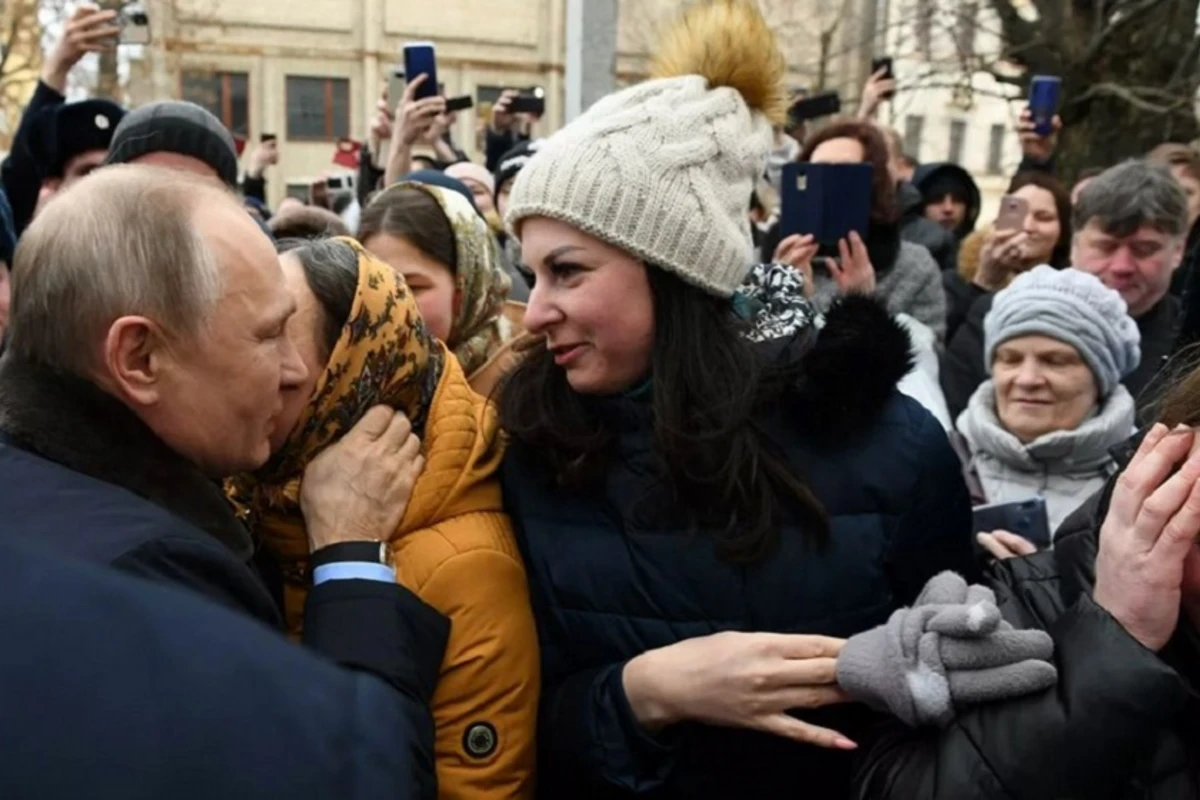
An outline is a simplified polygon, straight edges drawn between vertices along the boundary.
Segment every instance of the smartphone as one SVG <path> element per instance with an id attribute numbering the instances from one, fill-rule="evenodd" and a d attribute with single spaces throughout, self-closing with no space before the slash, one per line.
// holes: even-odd
<path id="1" fill-rule="evenodd" d="M 342 191 L 353 191 L 355 187 L 355 180 L 352 174 L 331 176 L 326 179 L 325 185 L 328 190 L 333 192 Z"/>
<path id="2" fill-rule="evenodd" d="M 1023 198 L 1012 195 L 1005 195 L 1001 200 L 1000 209 L 994 224 L 995 229 L 1001 231 L 1018 230 L 1023 228 L 1029 210 L 1028 201 Z"/>
<path id="3" fill-rule="evenodd" d="M 871 69 L 871 75 L 874 75 L 881 70 L 885 70 L 883 77 L 886 79 L 895 79 L 893 58 L 889 56 L 872 58 Z M 894 90 L 881 95 L 885 99 L 890 99 L 895 95 Z"/>
<path id="4" fill-rule="evenodd" d="M 798 100 L 789 108 L 789 118 L 795 123 L 811 120 L 840 113 L 841 109 L 840 97 L 837 92 L 828 92 Z"/>
<path id="5" fill-rule="evenodd" d="M 406 76 L 411 76 L 411 80 L 415 80 L 419 75 L 427 75 L 426 79 L 416 91 L 414 98 L 418 100 L 436 96 L 440 93 L 437 73 L 435 48 L 432 42 L 413 42 L 405 45 L 403 49 L 404 72 Z M 403 91 L 394 100 L 389 94 L 389 102 L 397 102 Z"/>
<path id="6" fill-rule="evenodd" d="M 1004 530 L 1020 536 L 1041 549 L 1049 548 L 1051 544 L 1051 535 L 1045 501 L 1043 497 L 1036 497 L 1028 500 L 980 506 L 973 509 L 973 533 L 989 533 L 996 530 Z"/>
<path id="7" fill-rule="evenodd" d="M 804 162 L 786 164 L 782 171 L 780 229 L 782 237 L 794 234 L 812 234 L 819 244 L 821 255 L 836 255 L 838 242 L 853 231 L 865 238 L 870 220 L 873 170 L 871 164 L 817 164 Z"/>
<path id="8" fill-rule="evenodd" d="M 544 91 L 538 87 L 518 95 L 510 100 L 508 109 L 509 113 L 525 113 L 540 117 L 545 113 L 545 104 Z"/>
<path id="9" fill-rule="evenodd" d="M 399 66 L 393 66 L 390 71 L 388 81 L 388 104 L 392 112 L 394 112 L 404 94 L 406 87 L 406 82 L 404 69 Z"/>
<path id="10" fill-rule="evenodd" d="M 121 30 L 118 45 L 148 45 L 151 40 L 150 26 L 147 12 L 141 3 L 129 3 L 121 8 L 118 18 L 118 24 Z"/>
<path id="11" fill-rule="evenodd" d="M 474 104 L 474 100 L 470 95 L 458 96 L 460 97 L 448 98 L 446 101 L 446 109 L 448 113 L 467 110 L 473 108 Z"/>
<path id="12" fill-rule="evenodd" d="M 1053 119 L 1058 110 L 1061 94 L 1061 80 L 1058 76 L 1042 75 L 1035 75 L 1031 80 L 1028 106 L 1035 125 L 1035 132 L 1040 136 L 1050 136 L 1053 132 Z"/>

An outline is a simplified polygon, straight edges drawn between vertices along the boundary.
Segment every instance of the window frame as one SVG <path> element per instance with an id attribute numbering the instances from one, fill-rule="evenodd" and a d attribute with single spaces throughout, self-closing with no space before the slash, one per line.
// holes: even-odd
<path id="1" fill-rule="evenodd" d="M 246 138 L 250 136 L 251 122 L 250 106 L 251 102 L 250 73 L 243 71 L 184 67 L 179 74 L 179 96 L 187 101 L 196 103 L 215 115 L 233 136 Z M 185 89 L 189 80 L 201 79 L 214 80 L 216 84 L 217 95 L 215 103 L 211 105 L 188 98 Z M 233 126 L 233 99 L 232 78 L 242 78 L 245 83 L 245 106 L 244 110 L 245 128 L 241 132 Z"/>
<path id="2" fill-rule="evenodd" d="M 951 119 L 947 156 L 947 162 L 961 166 L 962 158 L 966 150 L 966 143 L 968 126 L 966 120 L 960 119 Z M 955 143 L 956 134 L 958 134 L 957 149 Z"/>
<path id="3" fill-rule="evenodd" d="M 351 135 L 352 99 L 351 80 L 347 77 L 298 74 L 287 74 L 285 78 L 285 136 L 288 141 L 305 142 L 334 142 Z M 291 125 L 291 110 L 292 80 L 323 81 L 323 104 L 324 132 L 320 135 L 297 135 L 293 133 Z M 345 85 L 345 105 L 344 132 L 338 133 L 334 108 L 334 84 Z"/>

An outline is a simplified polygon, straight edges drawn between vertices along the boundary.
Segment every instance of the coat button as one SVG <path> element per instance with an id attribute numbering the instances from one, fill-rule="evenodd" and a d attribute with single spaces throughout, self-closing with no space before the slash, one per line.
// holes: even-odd
<path id="1" fill-rule="evenodd" d="M 486 758 L 493 754 L 497 748 L 498 742 L 498 737 L 494 726 L 486 722 L 477 722 L 470 725 L 465 732 L 463 738 L 463 747 L 467 754 L 473 758 L 480 759 Z"/>

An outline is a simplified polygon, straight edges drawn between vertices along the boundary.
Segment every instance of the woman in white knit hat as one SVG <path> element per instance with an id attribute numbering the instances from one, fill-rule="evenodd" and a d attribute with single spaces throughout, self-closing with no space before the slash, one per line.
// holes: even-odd
<path id="1" fill-rule="evenodd" d="M 543 655 L 538 789 L 543 797 L 678 798 L 839 797 L 848 785 L 854 746 L 877 716 L 849 703 L 833 681 L 842 638 L 882 623 L 940 570 L 972 571 L 969 502 L 959 463 L 938 422 L 894 388 L 908 369 L 908 338 L 877 301 L 855 294 L 832 306 L 821 328 L 752 344 L 741 320 L 753 309 L 735 294 L 750 270 L 753 254 L 746 207 L 785 108 L 783 60 L 768 26 L 751 2 L 726 0 L 695 5 L 660 44 L 653 79 L 605 98 L 545 143 L 518 175 L 505 216 L 536 279 L 524 322 L 545 341 L 512 372 L 501 393 L 501 420 L 510 437 L 502 471 L 505 502 L 526 559 Z"/>
<path id="2" fill-rule="evenodd" d="M 1059 270 L 1043 265 L 1020 275 L 998 295 L 984 322 L 985 358 L 992 378 L 981 385 L 957 421 L 974 502 L 979 505 L 1021 501 L 1041 496 L 1045 500 L 1051 533 L 1090 496 L 1100 490 L 1117 468 L 1111 451 L 1131 436 L 1135 426 L 1135 401 L 1120 381 L 1139 366 L 1140 333 L 1121 296 L 1092 275 L 1073 269 Z M 1009 532 L 981 533 L 980 543 L 997 558 L 1029 554 L 1037 548 Z"/>

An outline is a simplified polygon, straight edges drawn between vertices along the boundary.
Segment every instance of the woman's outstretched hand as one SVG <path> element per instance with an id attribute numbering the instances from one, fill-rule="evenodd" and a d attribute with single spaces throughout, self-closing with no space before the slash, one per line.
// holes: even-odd
<path id="1" fill-rule="evenodd" d="M 658 730 L 679 722 L 692 721 L 711 725 L 755 729 L 801 742 L 829 748 L 854 749 L 856 744 L 835 731 L 808 724 L 789 715 L 788 710 L 815 708 L 848 701 L 836 682 L 836 664 L 845 640 L 815 635 L 725 632 L 689 639 L 641 654 L 626 664 L 622 678 L 626 694 L 637 719 L 647 730 Z"/>

